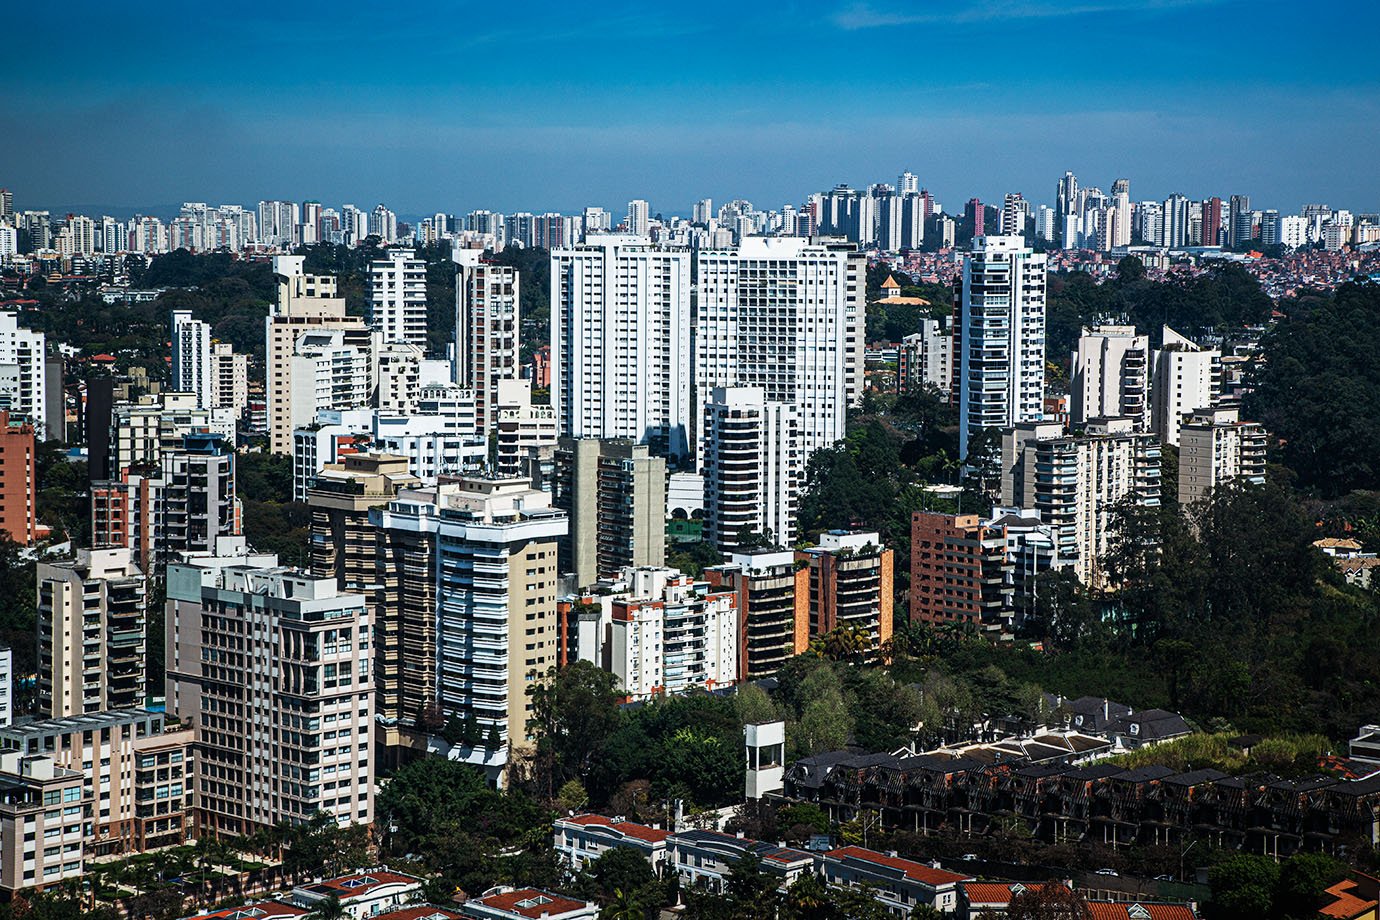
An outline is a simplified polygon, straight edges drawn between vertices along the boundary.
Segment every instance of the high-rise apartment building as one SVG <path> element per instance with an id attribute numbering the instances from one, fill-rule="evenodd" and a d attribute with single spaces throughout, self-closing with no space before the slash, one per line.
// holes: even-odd
<path id="1" fill-rule="evenodd" d="M 135 467 L 161 468 L 163 452 L 179 448 L 188 434 L 210 432 L 219 434 L 232 444 L 235 434 L 235 418 L 230 409 L 211 409 L 197 407 L 195 394 L 167 392 L 154 396 L 142 396 L 135 402 L 123 402 L 113 407 L 108 435 L 108 461 L 111 478 L 116 478 L 125 470 Z"/>
<path id="2" fill-rule="evenodd" d="M 11 896 L 20 890 L 38 890 L 68 884 L 79 885 L 86 870 L 86 826 L 94 795 L 86 790 L 87 774 L 59 766 L 48 754 L 25 754 L 19 751 L 0 752 L 0 785 L 6 790 L 0 798 L 0 890 Z"/>
<path id="3" fill-rule="evenodd" d="M 92 799 L 84 852 L 88 858 L 143 852 L 152 848 L 183 844 L 193 830 L 191 804 L 193 789 L 191 754 L 192 730 L 168 725 L 163 713 L 138 709 L 109 711 L 29 722 L 0 729 L 0 748 L 29 756 L 51 756 L 59 768 L 84 774 Z"/>
<path id="4" fill-rule="evenodd" d="M 146 700 L 146 578 L 130 548 L 117 548 L 96 550 L 79 549 L 74 560 L 63 562 L 39 562 L 36 567 L 38 618 L 38 688 L 41 711 L 54 718 L 115 709 L 141 708 Z"/>
<path id="5" fill-rule="evenodd" d="M 1070 387 L 1070 422 L 1077 427 L 1092 419 L 1124 416 L 1136 419 L 1138 430 L 1148 430 L 1150 422 L 1149 388 L 1150 378 L 1150 357 L 1149 336 L 1137 334 L 1135 327 L 1106 325 L 1083 329 L 1072 357 L 1072 381 Z"/>
<path id="6" fill-rule="evenodd" d="M 1111 245 L 1119 247 L 1129 246 L 1132 238 L 1132 212 L 1129 193 L 1129 179 L 1119 178 L 1112 183 L 1112 205 L 1115 214 L 1114 229 Z"/>
<path id="7" fill-rule="evenodd" d="M 1161 233 L 1160 244 L 1166 248 L 1174 249 L 1186 247 L 1190 242 L 1190 229 L 1189 200 L 1181 194 L 1175 193 L 1163 201 L 1161 213 Z"/>
<path id="8" fill-rule="evenodd" d="M 479 433 L 485 436 L 492 432 L 500 381 L 518 379 L 520 344 L 520 273 L 514 267 L 483 261 L 479 250 L 455 248 L 451 256 L 457 267 L 456 292 L 456 337 L 453 361 L 453 382 L 474 391 Z"/>
<path id="9" fill-rule="evenodd" d="M 650 232 L 650 207 L 648 201 L 638 199 L 629 201 L 626 222 L 627 229 L 629 233 L 639 236 L 647 236 Z"/>
<path id="10" fill-rule="evenodd" d="M 532 478 L 534 474 L 527 472 L 529 462 L 535 459 L 541 468 L 550 470 L 559 436 L 559 421 L 552 406 L 532 403 L 530 379 L 499 380 L 495 395 L 495 418 L 494 429 L 496 444 L 494 467 L 496 474 L 505 478 L 521 477 Z M 543 476 L 533 484 L 539 487 L 547 478 Z"/>
<path id="11" fill-rule="evenodd" d="M 16 313 L 5 311 L 0 313 L 0 409 L 8 410 L 13 418 L 26 419 L 34 426 L 39 439 L 47 438 L 46 416 L 45 334 L 19 326 Z"/>
<path id="12" fill-rule="evenodd" d="M 1004 235 L 1025 236 L 1026 222 L 1031 213 L 1029 204 L 1020 193 L 1008 193 L 1004 198 L 1000 219 L 1000 234 Z"/>
<path id="13" fill-rule="evenodd" d="M 290 401 L 290 420 L 293 428 L 312 424 L 322 411 L 361 408 L 369 405 L 373 394 L 372 351 L 368 345 L 353 341 L 346 330 L 338 328 L 305 330 L 298 337 L 289 363 L 291 380 Z"/>
<path id="14" fill-rule="evenodd" d="M 1152 508 L 1160 502 L 1160 445 L 1153 433 L 1136 432 L 1133 418 L 1115 418 L 1089 422 L 1081 435 L 1066 436 L 1060 423 L 1024 423 L 1004 432 L 1002 447 L 1002 505 L 1031 509 L 1058 534 L 1058 558 L 1071 566 L 1081 582 L 1098 588 L 1107 586 L 1102 561 L 1114 538 L 1110 526 L 1112 510 L 1124 500 Z"/>
<path id="15" fill-rule="evenodd" d="M 260 201 L 258 208 L 258 228 L 260 241 L 269 246 L 289 249 L 299 243 L 299 206 L 296 202 L 278 200 Z"/>
<path id="16" fill-rule="evenodd" d="M 1229 201 L 1228 222 L 1227 227 L 1228 245 L 1234 247 L 1250 241 L 1253 237 L 1254 213 L 1251 208 L 1249 195 L 1231 195 Z"/>
<path id="17" fill-rule="evenodd" d="M 339 592 L 334 578 L 318 578 L 276 565 L 276 556 L 246 553 L 241 538 L 222 540 L 215 556 L 191 556 L 167 569 L 167 711 L 194 729 L 197 825 L 204 832 L 240 837 L 281 823 L 300 824 L 323 812 L 340 824 L 369 824 L 373 821 L 374 759 L 370 743 L 373 723 L 372 618 L 364 597 Z"/>
<path id="18" fill-rule="evenodd" d="M 808 573 L 808 619 L 811 636 L 823 636 L 841 627 L 855 628 L 868 638 L 868 646 L 863 655 L 873 659 L 893 632 L 893 551 L 882 544 L 878 533 L 829 531 L 821 534 L 817 545 L 796 551 L 796 560 Z"/>
<path id="19" fill-rule="evenodd" d="M 946 401 L 951 393 L 953 381 L 953 336 L 947 318 L 940 319 L 921 318 L 920 331 L 904 337 L 898 349 L 897 387 L 900 393 L 915 392 L 929 386 L 943 391 Z"/>
<path id="20" fill-rule="evenodd" d="M 400 342 L 426 349 L 428 342 L 426 289 L 426 264 L 410 249 L 393 249 L 385 251 L 385 257 L 369 262 L 367 273 L 371 327 L 384 343 Z"/>
<path id="21" fill-rule="evenodd" d="M 1265 481 L 1266 450 L 1266 432 L 1259 423 L 1240 420 L 1238 410 L 1233 408 L 1199 409 L 1185 417 L 1180 426 L 1178 500 L 1181 506 L 1186 508 L 1209 497 L 1214 489 L 1228 482 L 1239 481 L 1260 484 Z"/>
<path id="22" fill-rule="evenodd" d="M 172 312 L 171 331 L 171 378 L 169 386 L 172 391 L 195 394 L 197 407 L 210 408 L 216 405 L 216 381 L 213 376 L 210 325 L 193 318 L 191 311 L 178 310 Z"/>
<path id="23" fill-rule="evenodd" d="M 293 400 L 293 363 L 299 337 L 307 331 L 338 330 L 346 333 L 349 344 L 366 347 L 370 340 L 369 330 L 359 318 L 346 316 L 344 297 L 338 297 L 335 277 L 306 275 L 303 269 L 305 256 L 278 256 L 272 260 L 278 289 L 273 313 L 265 321 L 266 345 L 266 390 L 270 453 L 286 454 L 292 451 L 292 431 L 295 426 Z"/>
<path id="24" fill-rule="evenodd" d="M 575 576 L 576 587 L 585 589 L 601 579 L 613 578 L 628 567 L 659 567 L 665 564 L 666 461 L 651 454 L 649 448 L 627 439 L 579 439 L 562 437 L 556 450 L 552 503 L 568 515 L 568 531 L 559 542 L 559 573 Z"/>
<path id="25" fill-rule="evenodd" d="M 613 598 L 610 605 L 609 650 L 610 669 L 625 692 L 632 700 L 647 700 L 658 695 L 679 693 L 694 689 L 713 689 L 734 685 L 739 671 L 736 598 L 732 591 L 715 591 L 705 582 L 697 582 L 674 569 L 645 567 L 624 570 L 620 579 L 628 589 Z"/>
<path id="26" fill-rule="evenodd" d="M 971 623 L 981 627 L 999 630 L 1009 626 L 1010 593 L 1004 535 L 999 529 L 985 526 L 978 514 L 957 515 L 934 512 L 915 512 L 912 518 L 910 604 L 910 620 L 928 623 Z"/>
<path id="27" fill-rule="evenodd" d="M 736 594 L 735 608 L 738 616 L 738 682 L 773 676 L 790 658 L 807 650 L 810 637 L 810 571 L 808 566 L 797 566 L 794 551 L 777 549 L 732 554 L 726 564 L 704 569 L 704 578 L 715 588 L 730 590 Z"/>
<path id="28" fill-rule="evenodd" d="M 1006 428 L 1022 422 L 1039 420 L 1043 413 L 1046 258 L 1025 246 L 1022 237 L 998 236 L 976 240 L 973 252 L 965 257 L 954 348 L 961 456 L 967 459 L 969 442 L 986 428 Z"/>
<path id="29" fill-rule="evenodd" d="M 32 424 L 19 420 L 11 421 L 9 411 L 0 409 L 0 532 L 19 545 L 27 546 L 36 540 L 38 523 L 36 515 L 37 485 L 35 428 Z"/>
<path id="30" fill-rule="evenodd" d="M 160 475 L 134 471 L 126 466 L 115 479 L 91 481 L 92 518 L 92 546 L 97 549 L 126 548 L 133 551 L 136 563 L 142 571 L 152 571 L 156 561 L 156 552 L 159 545 L 163 516 L 164 482 Z"/>
<path id="31" fill-rule="evenodd" d="M 211 345 L 210 368 L 212 407 L 230 410 L 235 419 L 240 419 L 248 404 L 248 355 L 235 353 L 230 343 L 218 342 Z"/>
<path id="32" fill-rule="evenodd" d="M 740 542 L 746 533 L 769 539 L 774 545 L 791 546 L 795 540 L 796 497 L 803 485 L 803 434 L 796 405 L 768 401 L 762 387 L 714 387 L 704 408 L 705 447 L 702 469 L 705 485 L 704 539 L 726 554 L 741 549 Z"/>
<path id="33" fill-rule="evenodd" d="M 339 463 L 326 463 L 312 478 L 307 497 L 310 514 L 310 571 L 317 578 L 334 578 L 340 590 L 372 599 L 382 573 L 378 571 L 376 528 L 370 521 L 371 509 L 387 503 L 404 489 L 420 487 L 421 481 L 410 472 L 408 458 L 384 454 L 361 453 L 344 456 Z M 374 622 L 377 630 L 385 628 L 377 609 Z"/>
<path id="34" fill-rule="evenodd" d="M 714 387 L 761 387 L 766 401 L 794 407 L 801 431 L 802 466 L 813 451 L 843 438 L 848 406 L 861 400 L 865 333 L 864 275 L 866 258 L 849 244 L 816 243 L 803 238 L 750 237 L 733 250 L 700 251 L 697 261 L 698 315 L 696 324 L 695 379 L 697 403 L 704 412 Z M 705 438 L 701 423 L 697 449 L 698 465 L 703 466 Z"/>
<path id="35" fill-rule="evenodd" d="M 1201 241 L 1203 246 L 1216 246 L 1221 244 L 1221 237 L 1223 213 L 1222 202 L 1221 198 L 1214 196 L 1203 200 L 1201 207 Z"/>
<path id="36" fill-rule="evenodd" d="M 1196 410 L 1212 407 L 1218 402 L 1221 386 L 1221 351 L 1200 346 L 1166 326 L 1162 329 L 1162 345 L 1153 355 L 1151 408 L 1153 427 L 1163 444 L 1179 446 L 1179 431 L 1184 416 Z"/>
<path id="37" fill-rule="evenodd" d="M 440 509 L 437 526 L 437 591 L 435 611 L 437 702 L 441 717 L 463 721 L 472 717 L 485 738 L 485 745 L 458 754 L 500 782 L 513 753 L 529 746 L 528 718 L 533 706 L 526 690 L 556 665 L 557 540 L 567 533 L 567 514 L 551 507 L 549 494 L 531 489 L 525 480 L 465 478 L 447 487 L 437 487 Z"/>
<path id="38" fill-rule="evenodd" d="M 978 240 L 986 236 L 985 217 L 986 208 L 979 198 L 972 198 L 965 204 L 964 219 L 972 226 L 972 241 L 975 246 Z"/>
<path id="39" fill-rule="evenodd" d="M 644 236 L 590 234 L 583 244 L 551 253 L 551 342 L 552 372 L 551 403 L 560 420 L 561 435 L 579 438 L 627 438 L 650 445 L 657 454 L 678 458 L 688 455 L 692 422 L 691 330 L 690 309 L 691 256 L 688 251 L 652 247 Z"/>
<path id="40" fill-rule="evenodd" d="M 416 413 L 422 387 L 424 352 L 421 347 L 401 342 L 393 342 L 378 345 L 374 352 L 376 383 L 373 399 L 374 406 L 382 413 L 407 416 Z"/>
<path id="41" fill-rule="evenodd" d="M 241 503 L 236 493 L 235 448 L 218 433 L 196 433 L 187 435 L 179 448 L 162 452 L 162 483 L 161 522 L 155 538 L 155 558 L 160 566 L 182 553 L 213 554 L 220 538 L 239 535 L 241 531 Z"/>

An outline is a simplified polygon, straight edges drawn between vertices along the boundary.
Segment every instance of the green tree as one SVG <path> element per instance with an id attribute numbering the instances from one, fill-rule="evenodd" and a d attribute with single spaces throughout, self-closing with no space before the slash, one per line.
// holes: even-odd
<path id="1" fill-rule="evenodd" d="M 612 847 L 594 861 L 589 870 L 604 900 L 613 898 L 617 892 L 635 893 L 654 881 L 655 877 L 649 862 L 636 850 L 629 847 Z"/>
<path id="2" fill-rule="evenodd" d="M 563 669 L 553 670 L 530 686 L 529 693 L 533 708 L 530 726 L 535 739 L 537 779 L 550 798 L 566 780 L 587 777 L 596 755 L 603 748 L 619 725 L 618 699 L 616 677 L 586 661 L 578 661 Z"/>
<path id="3" fill-rule="evenodd" d="M 1279 865 L 1267 857 L 1239 853 L 1228 856 L 1209 870 L 1210 899 L 1206 905 L 1208 917 L 1212 920 L 1254 920 L 1271 915 L 1275 892 L 1280 878 Z"/>
<path id="4" fill-rule="evenodd" d="M 1275 914 L 1287 920 L 1313 920 L 1324 903 L 1324 891 L 1347 876 L 1347 866 L 1333 857 L 1317 853 L 1298 853 L 1282 864 L 1274 894 Z"/>

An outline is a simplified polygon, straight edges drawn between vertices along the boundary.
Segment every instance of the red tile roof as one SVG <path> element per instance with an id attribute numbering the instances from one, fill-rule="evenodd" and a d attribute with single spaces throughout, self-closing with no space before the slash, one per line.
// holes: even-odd
<path id="1" fill-rule="evenodd" d="M 1088 905 L 1091 913 L 1092 920 L 1197 920 L 1195 913 L 1186 904 L 1089 901 Z"/>
<path id="2" fill-rule="evenodd" d="M 847 846 L 830 851 L 825 854 L 826 858 L 859 860 L 902 872 L 907 878 L 935 887 L 964 881 L 972 877 L 931 867 L 925 864 L 854 846 Z"/>
<path id="3" fill-rule="evenodd" d="M 456 911 L 442 908 L 427 904 L 426 905 L 412 906 L 376 915 L 370 920 L 459 920 L 463 915 Z"/>
<path id="4" fill-rule="evenodd" d="M 1377 908 L 1377 900 L 1366 898 L 1357 881 L 1352 879 L 1344 879 L 1326 890 L 1326 894 L 1336 899 L 1320 909 L 1319 913 L 1325 916 L 1348 920 L 1358 917 Z"/>
<path id="5" fill-rule="evenodd" d="M 197 915 L 187 920 L 275 920 L 275 918 L 292 918 L 299 917 L 307 913 L 307 909 L 294 905 L 278 901 L 249 902 L 240 906 Z"/>
<path id="6" fill-rule="evenodd" d="M 599 826 L 609 828 L 617 831 L 625 836 L 652 843 L 658 843 L 663 841 L 670 835 L 669 831 L 663 830 L 625 821 L 616 821 L 606 816 L 595 814 L 586 814 L 563 819 L 565 823 L 581 826 Z"/>
<path id="7" fill-rule="evenodd" d="M 477 899 L 479 903 L 491 908 L 505 911 L 534 920 L 549 915 L 558 915 L 579 910 L 587 906 L 586 902 L 578 901 L 551 893 L 532 888 L 527 888 L 491 895 Z"/>
<path id="8" fill-rule="evenodd" d="M 325 880 L 306 887 L 316 893 L 329 894 L 334 893 L 342 901 L 365 896 L 383 886 L 392 885 L 420 884 L 420 879 L 399 873 L 387 871 L 360 873 Z"/>
<path id="9" fill-rule="evenodd" d="M 1054 882 L 1025 884 L 1017 883 L 966 882 L 960 884 L 969 905 L 1006 905 L 1015 894 L 1020 893 L 1014 889 L 1039 891 L 1046 884 L 1059 884 Z"/>

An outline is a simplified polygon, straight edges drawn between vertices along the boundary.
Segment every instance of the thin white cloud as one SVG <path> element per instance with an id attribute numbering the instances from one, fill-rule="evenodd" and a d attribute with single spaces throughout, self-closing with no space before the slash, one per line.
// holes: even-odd
<path id="1" fill-rule="evenodd" d="M 836 26 L 847 31 L 921 24 L 961 24 L 997 20 L 1033 19 L 1107 13 L 1152 12 L 1198 6 L 1216 5 L 1224 0 L 1089 0 L 1085 2 L 1059 3 L 1046 0 L 992 0 L 955 5 L 941 10 L 918 10 L 879 6 L 860 0 L 836 11 L 830 18 Z"/>

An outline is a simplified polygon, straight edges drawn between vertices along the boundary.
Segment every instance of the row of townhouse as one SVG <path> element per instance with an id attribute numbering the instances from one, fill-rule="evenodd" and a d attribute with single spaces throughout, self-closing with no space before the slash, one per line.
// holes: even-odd
<path id="1" fill-rule="evenodd" d="M 1283 857 L 1302 850 L 1335 852 L 1349 840 L 1380 844 L 1380 773 L 1357 780 L 1325 775 L 1290 780 L 1264 773 L 1232 777 L 1215 770 L 1177 771 L 1160 765 L 1132 769 L 1106 762 L 1081 766 L 1059 763 L 989 762 L 937 754 L 906 756 L 833 752 L 802 759 L 785 769 L 783 799 L 818 804 L 834 821 L 845 822 L 867 812 L 878 814 L 883 826 L 921 833 L 950 832 L 968 835 L 986 833 L 998 820 L 1021 819 L 1035 838 L 1052 842 L 1089 840 L 1112 846 L 1180 844 L 1194 838 L 1210 839 L 1217 845 Z"/>

